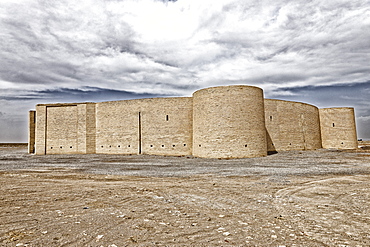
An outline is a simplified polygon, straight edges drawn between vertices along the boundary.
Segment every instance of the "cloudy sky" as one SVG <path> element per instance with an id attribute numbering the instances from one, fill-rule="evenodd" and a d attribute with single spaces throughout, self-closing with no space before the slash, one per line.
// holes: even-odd
<path id="1" fill-rule="evenodd" d="M 27 142 L 27 113 L 39 103 L 102 101 L 148 97 L 189 96 L 197 89 L 213 86 L 243 84 L 261 87 L 267 98 L 294 100 L 313 104 L 319 107 L 331 107 L 346 106 L 355 107 L 359 138 L 370 139 L 370 0 L 332 0 L 328 1 L 314 0 L 171 0 L 66 0 L 62 1 L 48 0 L 0 0 L 0 142 Z"/>

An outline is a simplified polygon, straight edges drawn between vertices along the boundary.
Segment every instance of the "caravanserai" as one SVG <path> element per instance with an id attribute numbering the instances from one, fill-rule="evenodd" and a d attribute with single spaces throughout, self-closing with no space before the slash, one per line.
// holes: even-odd
<path id="1" fill-rule="evenodd" d="M 264 98 L 262 89 L 257 87 L 241 85 L 205 88 L 194 92 L 192 97 L 177 97 L 128 100 L 94 103 L 42 104 L 36 105 L 36 111 L 29 111 L 29 152 L 40 155 L 51 154 L 140 154 L 182 156 L 189 155 L 206 158 L 245 158 L 266 156 L 270 152 L 276 152 L 288 150 L 312 150 L 321 148 L 352 149 L 357 148 L 356 128 L 353 108 L 348 107 L 319 109 L 315 106 L 304 103 Z"/>

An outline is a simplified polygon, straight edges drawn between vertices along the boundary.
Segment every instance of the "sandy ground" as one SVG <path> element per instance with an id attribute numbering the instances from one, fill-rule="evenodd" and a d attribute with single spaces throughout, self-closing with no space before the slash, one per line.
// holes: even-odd
<path id="1" fill-rule="evenodd" d="M 0 146 L 0 246 L 211 246 L 370 246 L 370 154 L 367 150 L 347 151 L 325 150 L 298 152 L 283 152 L 262 158 L 228 160 L 202 159 L 190 157 L 174 157 L 103 155 L 57 155 L 43 156 L 27 155 L 25 147 Z"/>

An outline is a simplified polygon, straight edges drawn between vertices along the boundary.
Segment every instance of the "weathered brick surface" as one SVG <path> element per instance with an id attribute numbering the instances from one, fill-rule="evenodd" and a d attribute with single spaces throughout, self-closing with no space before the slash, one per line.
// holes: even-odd
<path id="1" fill-rule="evenodd" d="M 278 100 L 264 99 L 262 89 L 249 86 L 223 86 L 203 89 L 195 92 L 192 97 L 157 98 L 115 101 L 95 103 L 57 104 L 36 105 L 36 113 L 31 111 L 29 115 L 29 153 L 34 145 L 36 154 L 92 153 L 117 154 L 189 155 L 208 158 L 240 158 L 266 156 L 267 151 L 298 150 L 308 150 L 322 148 L 357 148 L 356 131 L 353 108 L 331 108 L 318 110 L 315 106 L 303 103 Z M 36 114 L 36 125 L 33 121 Z"/>
<path id="2" fill-rule="evenodd" d="M 143 100 L 143 108 L 139 110 L 141 111 L 142 129 L 141 133 L 142 141 L 142 153 L 146 154 L 161 155 L 191 155 L 192 151 L 192 98 L 160 98 Z"/>
<path id="3" fill-rule="evenodd" d="M 80 103 L 78 104 L 45 104 L 36 106 L 36 129 L 35 133 L 36 137 L 36 154 L 61 154 L 84 153 L 95 153 L 95 103 Z"/>
<path id="4" fill-rule="evenodd" d="M 95 153 L 96 151 L 96 104 L 94 103 L 89 103 L 91 104 L 86 104 L 86 153 Z"/>
<path id="5" fill-rule="evenodd" d="M 78 109 L 77 105 L 71 105 L 69 106 L 47 106 L 46 109 L 46 121 L 47 125 L 46 132 L 46 154 L 59 154 L 78 153 L 77 142 L 78 144 Z"/>
<path id="6" fill-rule="evenodd" d="M 260 88 L 247 86 L 229 86 L 225 87 L 217 87 L 204 89 L 197 91 L 193 94 L 193 155 L 198 157 L 213 158 L 240 158 L 266 156 L 266 137 L 264 113 L 264 107 L 263 92 Z"/>
<path id="7" fill-rule="evenodd" d="M 97 141 L 96 149 L 98 153 L 133 154 L 178 155 L 187 155 L 191 154 L 192 137 L 192 98 L 178 97 L 172 98 L 160 98 L 120 101 L 97 103 Z"/>
<path id="8" fill-rule="evenodd" d="M 128 100 L 126 101 L 117 101 L 97 103 L 96 106 L 96 153 L 115 154 L 139 154 L 139 107 L 136 103 L 141 102 L 134 100 Z"/>
<path id="9" fill-rule="evenodd" d="M 35 154 L 40 155 L 45 155 L 46 153 L 46 106 L 44 105 L 37 105 L 36 108 L 36 122 L 35 141 Z"/>
<path id="10" fill-rule="evenodd" d="M 35 151 L 35 129 L 36 123 L 35 125 L 36 117 L 36 111 L 31 110 L 30 112 L 29 110 L 29 117 L 28 121 L 29 125 L 28 136 L 28 153 L 34 153 Z"/>
<path id="11" fill-rule="evenodd" d="M 357 141 L 357 137 L 355 121 L 354 110 L 355 109 L 347 107 L 345 108 L 326 108 L 320 109 L 320 118 L 321 126 L 322 144 L 323 148 L 349 149 L 356 149 L 358 145 Z"/>
<path id="12" fill-rule="evenodd" d="M 301 150 L 309 150 L 321 148 L 321 139 L 320 128 L 319 111 L 317 107 L 303 103 L 270 99 L 265 99 L 265 120 L 267 135 L 267 145 L 268 151 Z"/>

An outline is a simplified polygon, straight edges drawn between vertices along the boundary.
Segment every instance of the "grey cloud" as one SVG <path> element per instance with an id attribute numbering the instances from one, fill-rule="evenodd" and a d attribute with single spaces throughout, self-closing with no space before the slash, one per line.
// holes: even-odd
<path id="1" fill-rule="evenodd" d="M 146 16 L 137 14 L 148 6 L 141 6 L 139 1 L 106 1 L 96 0 L 94 5 L 74 1 L 60 2 L 40 0 L 4 3 L 0 19 L 1 39 L 5 41 L 0 43 L 0 88 L 1 107 L 5 110 L 7 101 L 28 103 L 40 101 L 67 100 L 97 101 L 135 97 L 146 97 L 188 95 L 199 88 L 230 84 L 249 84 L 262 87 L 268 96 L 275 96 L 293 100 L 301 100 L 324 106 L 333 104 L 354 105 L 358 111 L 363 123 L 368 115 L 366 110 L 367 104 L 365 100 L 369 95 L 365 88 L 369 80 L 370 38 L 370 7 L 366 1 L 287 1 L 283 0 L 245 1 L 232 0 L 215 2 L 211 6 L 204 1 L 195 2 L 162 0 L 153 0 L 157 9 L 166 16 L 168 10 L 177 11 L 178 15 L 167 20 L 180 25 L 183 17 L 189 26 L 179 26 L 179 37 L 166 33 L 163 37 L 159 35 L 144 39 L 145 33 L 153 31 L 145 28 Z M 135 5 L 139 9 L 128 9 L 126 3 Z M 138 22 L 145 26 L 138 27 Z M 165 30 L 165 25 L 158 30 Z M 9 84 L 9 91 L 4 91 Z M 138 95 L 129 94 L 136 91 Z"/>
<path id="2" fill-rule="evenodd" d="M 72 102 L 101 101 L 121 100 L 143 98 L 157 97 L 168 96 L 164 95 L 145 93 L 140 93 L 130 92 L 122 90 L 117 90 L 104 88 L 90 87 L 83 87 L 78 89 L 66 88 L 62 88 L 42 90 L 33 91 L 26 94 L 21 95 L 4 97 L 0 97 L 0 99 L 11 100 L 36 100 L 41 101 L 45 103 L 60 102 L 67 102 L 74 101 Z"/>

